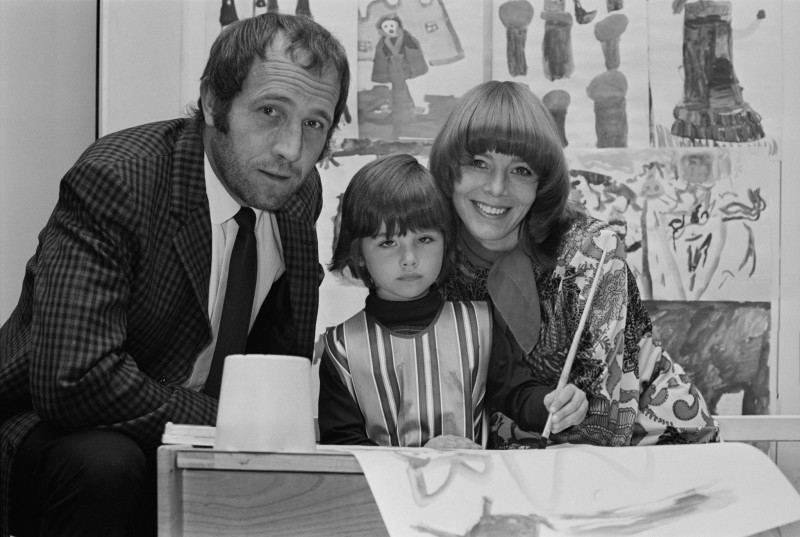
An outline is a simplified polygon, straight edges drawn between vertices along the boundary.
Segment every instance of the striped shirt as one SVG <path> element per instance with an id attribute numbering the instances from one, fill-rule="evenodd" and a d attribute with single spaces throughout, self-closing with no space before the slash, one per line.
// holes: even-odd
<path id="1" fill-rule="evenodd" d="M 492 321 L 491 314 L 486 302 L 443 302 L 437 315 L 429 327 L 415 334 L 388 329 L 363 311 L 325 333 L 325 346 L 337 373 L 363 414 L 368 437 L 380 445 L 391 446 L 422 446 L 431 438 L 442 435 L 458 435 L 474 440 L 487 438 L 482 432 L 486 382 L 491 345 Z"/>

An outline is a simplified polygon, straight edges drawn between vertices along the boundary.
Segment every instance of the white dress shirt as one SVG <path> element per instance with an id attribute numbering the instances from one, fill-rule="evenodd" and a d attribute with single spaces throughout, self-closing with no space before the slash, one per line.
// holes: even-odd
<path id="1" fill-rule="evenodd" d="M 224 302 L 228 271 L 228 264 L 238 230 L 238 225 L 233 218 L 241 207 L 228 193 L 214 172 L 207 157 L 204 155 L 205 169 L 205 182 L 210 211 L 210 222 L 212 233 L 212 247 L 208 311 L 213 333 L 213 340 L 198 356 L 186 386 L 196 390 L 202 389 L 208 374 L 213 356 Z M 285 267 L 277 222 L 274 213 L 253 208 L 256 216 L 255 232 L 257 243 L 258 269 L 255 294 L 250 320 L 251 327 L 273 283 L 285 272 Z"/>

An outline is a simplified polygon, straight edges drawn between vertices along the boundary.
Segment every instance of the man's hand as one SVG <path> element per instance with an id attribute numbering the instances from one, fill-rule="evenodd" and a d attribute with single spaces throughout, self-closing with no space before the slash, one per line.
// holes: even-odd
<path id="1" fill-rule="evenodd" d="M 568 384 L 559 392 L 555 390 L 546 395 L 544 399 L 544 404 L 552 415 L 551 425 L 553 433 L 558 433 L 571 426 L 576 425 L 582 422 L 586 415 L 588 410 L 588 401 L 585 393 L 573 384 Z"/>
<path id="2" fill-rule="evenodd" d="M 480 445 L 466 438 L 452 435 L 442 435 L 430 439 L 424 446 L 425 448 L 442 449 L 483 449 Z"/>

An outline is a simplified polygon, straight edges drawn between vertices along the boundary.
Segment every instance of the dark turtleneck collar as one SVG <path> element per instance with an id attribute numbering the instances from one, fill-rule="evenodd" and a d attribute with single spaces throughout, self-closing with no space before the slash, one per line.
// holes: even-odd
<path id="1" fill-rule="evenodd" d="M 365 303 L 365 312 L 373 317 L 386 327 L 391 329 L 404 328 L 413 328 L 424 329 L 435 319 L 444 301 L 436 285 L 433 285 L 425 296 L 409 301 L 390 301 L 379 298 L 374 290 L 370 290 Z"/>

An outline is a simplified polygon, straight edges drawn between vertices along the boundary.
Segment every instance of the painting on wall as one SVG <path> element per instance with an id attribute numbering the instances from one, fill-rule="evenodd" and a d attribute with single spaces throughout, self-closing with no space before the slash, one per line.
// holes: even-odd
<path id="1" fill-rule="evenodd" d="M 358 25 L 358 112 L 359 136 L 364 139 L 391 141 L 410 140 L 432 140 L 458 98 L 466 89 L 486 79 L 483 68 L 484 36 L 483 0 L 371 0 L 360 2 Z"/>
<path id="2" fill-rule="evenodd" d="M 770 404 L 770 351 L 776 338 L 772 336 L 771 304 L 766 302 L 706 301 L 699 302 L 650 300 L 644 302 L 652 318 L 655 334 L 672 358 L 681 364 L 704 396 L 712 414 L 756 415 L 769 414 Z"/>
<path id="3" fill-rule="evenodd" d="M 583 204 L 590 213 L 612 224 L 625 241 L 628 258 L 645 299 L 666 300 L 718 300 L 771 301 L 776 270 L 774 249 L 777 244 L 777 231 L 780 178 L 777 167 L 771 166 L 766 148 L 686 148 L 682 149 L 649 149 L 637 151 L 589 151 L 568 149 L 573 189 L 573 199 Z"/>
<path id="4" fill-rule="evenodd" d="M 782 2 L 778 0 L 695 1 L 649 0 L 647 4 L 649 25 L 650 83 L 653 119 L 652 130 L 653 145 L 660 147 L 701 146 L 766 146 L 774 157 L 779 154 L 782 125 Z"/>
<path id="5" fill-rule="evenodd" d="M 649 146 L 649 119 L 647 49 L 647 2 L 608 2 L 589 11 L 576 1 L 550 0 L 535 2 L 527 0 L 494 0 L 492 15 L 492 78 L 498 80 L 512 80 L 528 85 L 543 101 L 555 119 L 565 146 L 578 148 L 587 147 L 643 148 Z"/>
<path id="6" fill-rule="evenodd" d="M 771 165 L 767 148 L 700 148 L 590 151 L 568 150 L 574 198 L 592 214 L 610 223 L 625 242 L 628 260 L 653 321 L 655 336 L 660 339 L 671 356 L 684 367 L 706 398 L 712 414 L 722 410 L 738 414 L 768 414 L 770 402 L 770 342 L 774 340 L 771 304 L 777 291 L 776 251 L 780 177 L 777 168 Z"/>

